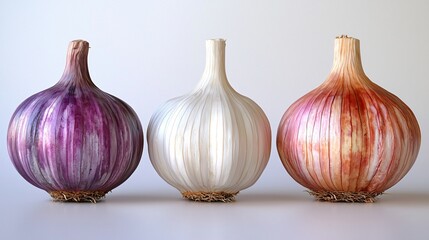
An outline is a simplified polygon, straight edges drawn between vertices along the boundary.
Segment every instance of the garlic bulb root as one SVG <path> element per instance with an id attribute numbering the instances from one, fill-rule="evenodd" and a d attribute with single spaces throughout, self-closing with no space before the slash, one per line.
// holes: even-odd
<path id="1" fill-rule="evenodd" d="M 107 192 L 101 191 L 52 191 L 48 193 L 50 194 L 54 201 L 67 202 L 89 202 L 94 203 L 98 202 L 105 197 L 105 196 Z"/>
<path id="2" fill-rule="evenodd" d="M 316 191 L 308 190 L 306 191 L 317 200 L 319 201 L 338 202 L 348 202 L 367 203 L 371 203 L 375 202 L 377 197 L 384 193 L 368 192 L 352 192 L 332 191 L 328 191 L 320 190 Z"/>
<path id="3" fill-rule="evenodd" d="M 234 193 L 220 192 L 190 192 L 186 191 L 188 192 L 182 192 L 183 199 L 184 198 L 192 201 L 213 202 L 231 202 L 235 201 L 235 197 L 238 193 L 239 192 Z"/>

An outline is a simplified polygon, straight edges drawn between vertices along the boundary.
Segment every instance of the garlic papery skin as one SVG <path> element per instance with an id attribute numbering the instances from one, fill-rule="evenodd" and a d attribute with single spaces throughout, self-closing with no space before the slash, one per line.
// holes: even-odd
<path id="1" fill-rule="evenodd" d="M 421 135 L 419 125 L 415 116 L 408 106 L 397 97 L 374 83 L 365 75 L 361 62 L 359 40 L 344 35 L 335 39 L 334 63 L 331 72 L 326 80 L 318 87 L 302 97 L 290 106 L 282 118 L 278 128 L 277 137 L 277 147 L 282 163 L 292 178 L 305 187 L 319 200 L 355 202 L 373 202 L 375 197 L 394 185 L 409 171 L 417 157 L 421 141 Z"/>
<path id="2" fill-rule="evenodd" d="M 87 63 L 87 58 L 89 47 L 88 41 L 76 40 L 71 42 L 68 49 L 66 66 L 63 75 L 57 84 L 28 98 L 18 106 L 11 119 L 9 126 L 7 140 L 9 155 L 18 172 L 29 182 L 35 186 L 49 192 L 54 199 L 60 201 L 95 202 L 103 198 L 105 194 L 121 184 L 132 174 L 138 165 L 142 154 L 144 137 L 141 124 L 137 115 L 131 107 L 120 99 L 102 91 L 94 85 L 90 78 Z"/>
<path id="3" fill-rule="evenodd" d="M 151 162 L 159 175 L 168 183 L 179 190 L 185 198 L 197 201 L 218 201 L 227 202 L 232 201 L 238 192 L 253 185 L 260 176 L 268 162 L 271 146 L 271 131 L 269 121 L 260 107 L 250 99 L 237 93 L 228 82 L 225 70 L 225 40 L 221 39 L 206 40 L 206 65 L 201 81 L 191 94 L 168 100 L 152 117 L 147 130 L 148 149 Z"/>

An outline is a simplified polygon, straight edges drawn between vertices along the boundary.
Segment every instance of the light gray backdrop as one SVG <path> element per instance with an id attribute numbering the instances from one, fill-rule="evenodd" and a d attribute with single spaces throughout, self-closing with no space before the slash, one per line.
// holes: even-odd
<path id="1" fill-rule="evenodd" d="M 198 82 L 203 72 L 205 56 L 205 40 L 212 38 L 227 38 L 226 62 L 228 79 L 237 91 L 251 98 L 260 105 L 270 119 L 273 135 L 272 154 L 268 165 L 258 182 L 251 188 L 242 192 L 244 200 L 246 193 L 280 195 L 302 194 L 303 189 L 289 177 L 280 162 L 275 146 L 275 137 L 280 118 L 291 103 L 324 81 L 330 70 L 332 62 L 334 37 L 344 34 L 360 39 L 363 66 L 370 79 L 400 97 L 414 112 L 419 121 L 422 133 L 422 144 L 417 161 L 407 176 L 389 191 L 401 194 L 414 193 L 429 194 L 429 154 L 427 146 L 429 122 L 428 106 L 429 100 L 429 2 L 422 0 L 401 1 L 397 0 L 385 1 L 364 0 L 356 1 L 325 0 L 321 1 L 234 1 L 228 0 L 206 1 L 41 1 L 1 0 L 0 5 L 0 110 L 0 185 L 2 189 L 1 209 L 14 216 L 12 209 L 22 209 L 21 205 L 13 206 L 17 199 L 26 199 L 24 206 L 40 205 L 57 213 L 57 205 L 50 202 L 47 194 L 27 183 L 15 170 L 9 159 L 6 146 L 6 131 L 11 114 L 25 98 L 56 83 L 62 74 L 68 42 L 75 39 L 84 39 L 90 42 L 89 65 L 91 77 L 98 87 L 124 100 L 132 106 L 140 117 L 145 133 L 151 115 L 166 100 L 190 92 Z M 134 204 L 139 205 L 139 198 L 174 202 L 165 207 L 173 208 L 175 200 L 180 199 L 179 193 L 159 178 L 149 162 L 146 144 L 140 166 L 130 179 L 110 194 L 111 198 L 135 199 Z M 27 213 L 22 211 L 18 217 L 12 218 L 0 216 L 1 220 L 10 223 L 7 233 L 12 234 Z M 41 208 L 32 207 L 36 219 Z M 304 194 L 301 200 L 312 202 Z M 156 198 L 165 194 L 172 198 Z M 109 196 L 103 204 L 109 204 Z M 43 234 L 35 230 L 33 234 Z M 188 236 L 186 232 L 179 236 Z"/>

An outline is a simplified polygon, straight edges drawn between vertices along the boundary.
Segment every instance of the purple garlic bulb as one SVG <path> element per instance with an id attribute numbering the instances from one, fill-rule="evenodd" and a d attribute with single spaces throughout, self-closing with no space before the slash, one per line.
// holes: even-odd
<path id="1" fill-rule="evenodd" d="M 89 43 L 80 39 L 71 42 L 68 49 L 66 66 L 63 75 L 57 84 L 28 98 L 17 108 L 12 117 L 9 125 L 7 139 L 9 155 L 17 171 L 31 184 L 48 192 L 57 201 L 86 201 L 95 202 L 104 197 L 106 193 L 123 183 L 134 171 L 138 165 L 143 151 L 143 133 L 141 124 L 137 115 L 130 106 L 123 101 L 97 88 L 90 78 L 87 63 Z"/>

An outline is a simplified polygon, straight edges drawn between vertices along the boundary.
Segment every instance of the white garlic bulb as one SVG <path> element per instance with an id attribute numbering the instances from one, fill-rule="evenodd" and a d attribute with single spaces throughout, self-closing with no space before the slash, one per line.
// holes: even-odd
<path id="1" fill-rule="evenodd" d="M 269 121 L 260 107 L 250 99 L 237 93 L 228 82 L 225 69 L 225 40 L 221 39 L 206 40 L 206 65 L 201 81 L 191 94 L 172 99 L 166 103 L 152 116 L 147 130 L 148 148 L 150 159 L 157 173 L 167 182 L 179 190 L 185 198 L 197 201 L 220 201 L 225 202 L 233 200 L 238 192 L 253 185 L 262 173 L 268 161 L 271 147 L 271 131 Z"/>

